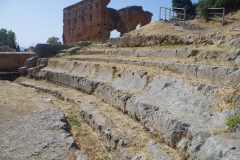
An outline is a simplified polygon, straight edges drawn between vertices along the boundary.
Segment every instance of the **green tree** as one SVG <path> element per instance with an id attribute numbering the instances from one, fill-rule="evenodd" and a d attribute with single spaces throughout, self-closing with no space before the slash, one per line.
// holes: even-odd
<path id="1" fill-rule="evenodd" d="M 195 13 L 196 5 L 193 5 L 191 1 L 192 0 L 172 0 L 172 7 L 179 8 L 185 8 L 186 10 L 186 14 L 193 16 L 195 16 Z"/>
<path id="2" fill-rule="evenodd" d="M 15 33 L 11 30 L 7 31 L 6 29 L 2 28 L 0 31 L 0 46 L 9 46 L 11 48 L 16 49 L 16 37 Z"/>
<path id="3" fill-rule="evenodd" d="M 7 43 L 10 48 L 16 49 L 16 37 L 15 33 L 11 30 L 10 29 L 7 33 Z"/>
<path id="4" fill-rule="evenodd" d="M 7 30 L 3 28 L 0 30 L 0 46 L 6 46 L 7 44 Z"/>
<path id="5" fill-rule="evenodd" d="M 61 45 L 62 44 L 58 37 L 55 37 L 53 36 L 49 38 L 48 39 L 46 43 L 50 44 L 54 44 Z"/>
<path id="6" fill-rule="evenodd" d="M 202 16 L 206 17 L 207 8 L 219 8 L 224 7 L 227 13 L 228 12 L 229 12 L 235 9 L 240 9 L 240 0 L 201 0 L 198 5 L 198 9 Z"/>

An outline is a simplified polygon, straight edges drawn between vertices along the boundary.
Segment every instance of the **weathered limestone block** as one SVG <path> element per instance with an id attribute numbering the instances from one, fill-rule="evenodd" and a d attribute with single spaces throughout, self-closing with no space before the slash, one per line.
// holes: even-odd
<path id="1" fill-rule="evenodd" d="M 27 67 L 21 67 L 18 69 L 18 73 L 19 72 L 21 76 L 26 76 L 27 74 Z"/>
<path id="2" fill-rule="evenodd" d="M 92 44 L 92 42 L 88 41 L 79 41 L 81 42 L 77 42 L 77 45 L 80 47 L 86 47 Z"/>
<path id="3" fill-rule="evenodd" d="M 48 63 L 48 59 L 46 58 L 39 58 L 37 62 L 37 66 L 46 67 Z"/>
<path id="4" fill-rule="evenodd" d="M 28 68 L 35 67 L 37 64 L 38 58 L 39 57 L 36 56 L 32 57 L 28 59 L 24 62 L 24 66 Z"/>
<path id="5" fill-rule="evenodd" d="M 235 62 L 235 66 L 236 65 L 240 66 L 240 56 L 238 56 L 235 60 L 234 64 Z"/>
<path id="6" fill-rule="evenodd" d="M 138 6 L 134 6 L 121 9 L 117 11 L 117 10 L 110 8 L 105 7 L 110 3 L 110 0 L 84 0 L 79 2 L 64 9 L 63 12 L 64 17 L 63 20 L 64 25 L 63 28 L 63 40 L 64 44 L 75 44 L 80 41 L 93 41 L 102 42 L 108 40 L 110 36 L 110 32 L 115 29 L 119 31 L 122 35 L 127 32 L 129 32 L 135 29 L 137 25 L 143 26 L 150 23 L 152 15 L 150 12 L 146 12 L 142 10 L 142 7 Z"/>
<path id="7" fill-rule="evenodd" d="M 240 43 L 240 38 L 236 38 L 238 39 L 234 39 L 226 43 L 227 46 L 238 46 Z"/>

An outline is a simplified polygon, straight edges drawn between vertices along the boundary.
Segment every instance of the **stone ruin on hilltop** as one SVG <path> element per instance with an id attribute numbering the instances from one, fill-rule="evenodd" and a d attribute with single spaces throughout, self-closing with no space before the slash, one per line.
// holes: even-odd
<path id="1" fill-rule="evenodd" d="M 112 31 L 115 29 L 121 33 L 122 35 L 136 29 L 137 25 L 143 26 L 150 23 L 152 17 L 152 13 L 143 10 L 141 6 L 132 6 L 117 10 L 111 8 L 107 8 L 107 6 L 110 2 L 110 0 L 84 0 L 68 7 L 63 10 L 63 16 L 64 16 L 63 20 L 64 24 L 63 29 L 63 40 L 64 44 L 75 44 L 79 41 L 88 41 L 103 42 L 109 39 L 111 30 Z"/>

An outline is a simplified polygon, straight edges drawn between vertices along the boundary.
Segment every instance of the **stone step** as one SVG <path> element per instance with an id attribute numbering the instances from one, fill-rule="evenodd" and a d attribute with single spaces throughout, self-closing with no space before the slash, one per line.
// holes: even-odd
<path id="1" fill-rule="evenodd" d="M 83 56 L 73 56 L 70 58 L 74 61 L 99 62 L 111 63 L 116 64 L 126 64 L 144 67 L 152 67 L 163 70 L 164 71 L 168 71 L 189 77 L 192 77 L 200 80 L 201 79 L 209 81 L 211 83 L 223 85 L 237 87 L 235 88 L 240 88 L 240 69 L 236 70 L 235 71 L 232 67 L 220 66 L 215 66 L 199 64 L 190 64 L 172 61 L 167 61 L 163 59 L 153 60 L 145 60 L 137 58 L 131 58 L 131 59 L 119 57 L 111 58 L 101 57 L 87 56 L 89 57 Z"/>
<path id="2" fill-rule="evenodd" d="M 198 45 L 213 44 L 217 40 L 215 39 L 207 37 L 209 36 L 201 35 L 196 35 L 192 34 L 188 35 L 172 35 L 166 34 L 168 35 L 158 35 L 140 36 L 142 35 L 132 36 L 126 35 L 119 38 L 110 38 L 108 41 L 108 45 L 110 46 L 129 47 L 146 47 L 160 45 L 178 45 L 183 44 L 181 45 L 198 44 Z"/>
<path id="3" fill-rule="evenodd" d="M 165 142 L 174 148 L 182 150 L 186 155 L 195 159 L 216 159 L 222 156 L 220 153 L 224 153 L 224 158 L 235 157 L 239 157 L 239 146 L 240 138 L 234 139 L 234 134 L 227 132 L 225 122 L 228 117 L 237 113 L 240 107 L 240 94 L 238 90 L 218 86 L 180 78 L 168 75 L 157 75 L 150 71 L 146 72 L 141 70 L 137 70 L 123 66 L 119 67 L 108 64 L 97 64 L 86 62 L 60 61 L 50 60 L 48 66 L 33 76 L 39 79 L 46 79 L 55 83 L 59 83 L 70 86 L 96 96 L 102 99 L 141 123 L 152 132 L 160 135 L 164 138 Z M 238 149 L 233 151 L 227 147 L 233 144 Z M 221 143 L 227 139 L 228 142 Z M 209 153 L 205 153 L 207 149 Z M 217 146 L 221 146 L 219 149 Z"/>
<path id="4" fill-rule="evenodd" d="M 81 50 L 77 51 L 77 54 L 80 55 L 104 55 L 118 56 L 135 57 L 147 57 L 166 58 L 171 58 L 182 59 L 186 59 L 193 56 L 197 56 L 195 55 L 199 52 L 198 50 L 190 49 L 177 49 L 159 50 L 149 50 L 143 49 L 145 50 L 138 49 L 140 50 L 136 50 L 130 49 L 132 50 L 128 50 L 124 49 L 126 50 Z"/>
<path id="5" fill-rule="evenodd" d="M 59 86 L 56 88 L 55 84 L 50 84 L 42 81 L 34 82 L 27 80 L 20 82 L 21 85 L 37 89 L 39 91 L 47 93 L 53 95 L 58 98 L 62 100 L 77 104 L 81 116 L 92 129 L 97 132 L 104 141 L 109 152 L 114 154 L 117 158 L 122 159 L 141 159 L 164 160 L 171 160 L 180 159 L 184 157 L 184 156 L 161 141 L 162 141 L 159 136 L 156 136 L 151 133 L 142 125 L 136 121 L 132 119 L 118 110 L 105 103 L 93 96 L 83 95 L 85 94 L 80 94 L 72 89 Z"/>

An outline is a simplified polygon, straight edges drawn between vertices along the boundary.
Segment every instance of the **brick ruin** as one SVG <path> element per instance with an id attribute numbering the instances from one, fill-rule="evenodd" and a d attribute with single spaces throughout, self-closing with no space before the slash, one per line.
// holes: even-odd
<path id="1" fill-rule="evenodd" d="M 64 44 L 75 44 L 80 41 L 85 41 L 104 42 L 109 39 L 111 31 L 116 30 L 120 32 L 120 36 L 131 31 L 136 29 L 137 25 L 143 26 L 150 23 L 152 17 L 152 13 L 143 10 L 141 6 L 134 6 L 128 7 L 118 10 L 113 9 L 111 8 L 107 8 L 107 6 L 110 2 L 110 0 L 82 0 L 82 1 L 68 7 L 63 10 L 63 24 L 64 22 L 63 31 L 63 40 Z"/>

